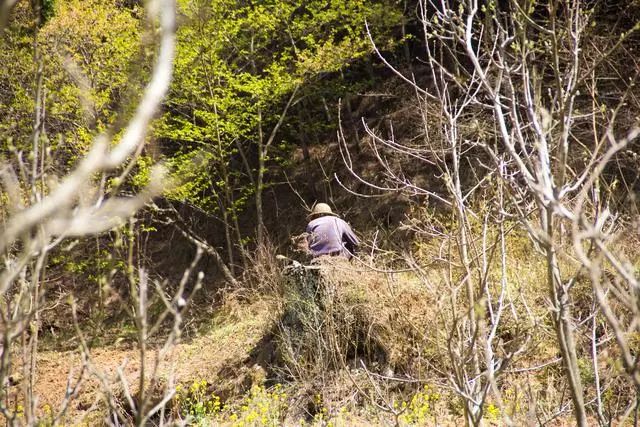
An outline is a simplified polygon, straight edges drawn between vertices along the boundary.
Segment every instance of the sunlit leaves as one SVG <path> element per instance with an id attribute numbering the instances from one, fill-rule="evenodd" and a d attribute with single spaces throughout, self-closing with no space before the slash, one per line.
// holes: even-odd
<path id="1" fill-rule="evenodd" d="M 127 94 L 134 98 L 141 86 L 132 76 L 131 70 L 139 61 L 141 24 L 131 11 L 117 7 L 115 3 L 96 0 L 67 0 L 55 2 L 55 16 L 43 26 L 38 35 L 45 62 L 45 83 L 48 95 L 47 105 L 50 112 L 48 131 L 54 133 L 61 132 L 74 140 L 85 129 L 90 132 L 102 130 L 113 123 L 116 118 L 126 107 Z"/>
<path id="2" fill-rule="evenodd" d="M 401 15 L 384 2 L 314 0 L 302 3 L 284 0 L 272 0 L 256 2 L 240 2 L 229 0 L 179 0 L 182 25 L 178 33 L 179 42 L 175 77 L 166 113 L 157 129 L 157 136 L 170 142 L 170 151 L 179 153 L 186 162 L 189 152 L 205 152 L 211 167 L 199 169 L 196 173 L 215 174 L 209 178 L 211 198 L 219 196 L 219 177 L 228 173 L 241 178 L 242 185 L 233 188 L 234 194 L 251 184 L 250 174 L 255 173 L 239 161 L 238 145 L 244 146 L 248 154 L 255 153 L 253 146 L 268 133 L 279 119 L 284 105 L 295 87 L 315 84 L 321 74 L 339 71 L 372 50 L 365 31 L 365 20 L 375 26 L 387 28 L 399 22 Z M 286 153 L 291 144 L 275 140 L 279 153 Z M 281 163 L 287 161 L 280 154 L 272 157 Z M 250 168 L 256 168 L 255 157 L 249 158 Z M 182 179 L 194 181 L 193 175 L 185 175 Z M 318 126 L 309 124 L 310 132 Z M 186 192 L 180 195 L 190 198 Z"/>

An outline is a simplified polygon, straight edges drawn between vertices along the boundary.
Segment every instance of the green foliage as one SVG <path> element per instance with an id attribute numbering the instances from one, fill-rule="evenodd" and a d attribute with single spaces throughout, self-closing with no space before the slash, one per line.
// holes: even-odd
<path id="1" fill-rule="evenodd" d="M 158 138 L 170 141 L 168 154 L 173 160 L 177 177 L 188 183 L 170 197 L 187 199 L 194 204 L 209 210 L 224 206 L 232 213 L 240 211 L 242 202 L 248 195 L 256 165 L 253 146 L 264 142 L 280 117 L 284 106 L 293 89 L 301 85 L 302 97 L 310 99 L 333 86 L 334 79 L 326 79 L 325 75 L 345 69 L 372 50 L 364 30 L 365 19 L 382 31 L 400 21 L 400 15 L 385 2 L 310 1 L 302 5 L 298 2 L 274 0 L 252 4 L 239 3 L 229 0 L 180 0 L 179 7 L 184 21 L 178 33 L 178 54 L 175 62 L 176 72 L 165 115 L 156 129 Z M 283 135 L 275 142 L 273 155 L 268 159 L 285 164 L 293 143 Z M 305 124 L 312 133 L 325 113 L 318 110 L 321 115 L 307 118 Z M 180 162 L 191 162 L 195 157 L 205 158 L 207 167 L 179 166 Z M 293 129 L 285 123 L 281 134 L 291 133 Z M 224 186 L 231 187 L 231 197 L 222 190 Z M 245 154 L 250 171 L 239 157 Z M 293 108 L 304 109 L 304 104 Z M 198 179 L 197 174 L 207 177 Z"/>
<path id="2" fill-rule="evenodd" d="M 137 98 L 145 73 L 140 70 L 133 74 L 141 60 L 141 23 L 131 10 L 120 8 L 116 3 L 96 0 L 40 0 L 36 2 L 18 2 L 12 13 L 10 24 L 0 39 L 0 61 L 11 66 L 0 69 L 0 108 L 5 112 L 0 122 L 1 151 L 9 158 L 16 157 L 10 152 L 9 138 L 17 151 L 30 152 L 38 85 L 38 69 L 43 74 L 42 87 L 44 114 L 44 137 L 53 163 L 47 166 L 63 171 L 73 164 L 77 158 L 86 152 L 96 133 L 114 125 L 122 112 L 128 114 L 127 110 Z"/>
<path id="3" fill-rule="evenodd" d="M 581 379 L 585 384 L 593 384 L 595 380 L 595 375 L 592 363 L 590 359 L 586 358 L 578 358 L 577 363 L 578 361 L 578 367 Z"/>
<path id="4" fill-rule="evenodd" d="M 126 265 L 122 259 L 115 259 L 109 249 L 100 246 L 93 248 L 89 246 L 80 251 L 60 251 L 51 255 L 49 262 L 49 268 L 54 268 L 62 270 L 63 272 L 73 276 L 82 278 L 93 285 L 99 285 L 103 283 L 107 277 L 117 271 L 125 271 Z"/>
<path id="5" fill-rule="evenodd" d="M 140 92 L 140 81 L 131 74 L 139 62 L 141 24 L 131 11 L 117 7 L 115 3 L 96 0 L 70 0 L 55 3 L 55 14 L 39 32 L 38 37 L 44 57 L 47 115 L 46 128 L 49 134 L 59 133 L 65 136 L 65 143 L 62 147 L 69 151 L 70 160 L 74 160 L 77 155 L 85 153 L 94 134 L 115 123 L 118 117 L 127 107 L 127 99 Z"/>
<path id="6" fill-rule="evenodd" d="M 12 65 L 0 67 L 0 108 L 3 112 L 3 116 L 0 120 L 0 135 L 2 152 L 6 154 L 10 145 L 15 144 L 16 149 L 22 149 L 28 144 L 27 140 L 33 127 L 33 112 L 35 108 L 35 98 L 34 94 L 36 66 L 34 62 L 33 43 L 34 38 L 33 17 L 32 11 L 27 2 L 20 2 L 15 6 L 10 24 L 0 38 L 0 63 Z M 12 144 L 7 141 L 10 137 L 12 140 Z"/>
<path id="7" fill-rule="evenodd" d="M 42 0 L 41 7 L 41 14 L 43 22 L 47 21 L 53 17 L 55 13 L 55 8 L 56 0 Z"/>
<path id="8" fill-rule="evenodd" d="M 359 90 L 363 82 L 345 77 L 345 72 L 372 52 L 364 27 L 365 20 L 370 24 L 381 46 L 388 46 L 390 30 L 401 21 L 401 14 L 392 0 L 340 2 L 315 0 L 302 4 L 293 1 L 273 0 L 253 4 L 222 0 L 179 0 L 180 21 L 174 79 L 164 113 L 154 128 L 154 135 L 160 142 L 160 150 L 145 153 L 138 159 L 134 178 L 128 183 L 137 188 L 148 183 L 151 164 L 163 156 L 176 182 L 167 193 L 168 198 L 183 200 L 211 213 L 237 218 L 255 193 L 269 185 L 263 183 L 257 189 L 258 155 L 267 162 L 266 168 L 274 164 L 287 165 L 297 142 L 327 132 L 335 123 L 326 124 L 325 98 L 333 110 L 338 98 Z M 39 0 L 40 11 L 45 17 L 36 29 L 32 7 L 26 2 L 19 2 L 14 12 L 11 26 L 0 41 L 0 60 L 13 66 L 0 71 L 0 106 L 8 119 L 0 120 L 0 137 L 12 139 L 17 150 L 29 150 L 35 107 L 38 62 L 34 60 L 37 45 L 44 77 L 45 133 L 57 171 L 69 169 L 86 151 L 97 133 L 108 130 L 116 134 L 138 98 L 147 72 L 145 67 L 153 53 L 141 40 L 145 34 L 139 6 L 125 7 L 118 1 L 82 0 Z M 291 107 L 268 153 L 257 154 L 256 146 L 265 143 L 282 114 L 284 106 L 295 88 L 299 88 L 297 102 Z M 235 240 L 247 238 L 236 234 Z"/>

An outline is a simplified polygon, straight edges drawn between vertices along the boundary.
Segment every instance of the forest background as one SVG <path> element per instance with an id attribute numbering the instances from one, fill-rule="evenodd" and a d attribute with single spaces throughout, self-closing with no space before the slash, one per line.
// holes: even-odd
<path id="1" fill-rule="evenodd" d="M 0 4 L 1 48 L 0 109 L 3 270 L 0 276 L 0 412 L 8 424 L 134 424 L 327 425 L 544 424 L 567 422 L 583 425 L 637 422 L 640 398 L 638 244 L 638 63 L 640 3 L 634 0 L 578 2 L 521 0 L 432 2 L 427 0 L 336 1 L 118 0 L 3 0 Z M 315 202 L 328 202 L 357 229 L 363 244 L 355 261 L 308 268 L 302 233 L 309 210 Z"/>

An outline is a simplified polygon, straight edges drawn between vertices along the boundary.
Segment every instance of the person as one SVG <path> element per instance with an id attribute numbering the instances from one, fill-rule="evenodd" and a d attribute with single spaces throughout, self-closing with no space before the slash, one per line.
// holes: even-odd
<path id="1" fill-rule="evenodd" d="M 337 214 L 333 213 L 329 205 L 325 203 L 317 203 L 308 216 L 309 222 L 306 228 L 308 247 L 311 254 L 314 258 L 324 255 L 335 256 L 340 256 L 350 259 L 355 255 L 359 242 L 356 236 L 348 223 L 341 219 Z"/>

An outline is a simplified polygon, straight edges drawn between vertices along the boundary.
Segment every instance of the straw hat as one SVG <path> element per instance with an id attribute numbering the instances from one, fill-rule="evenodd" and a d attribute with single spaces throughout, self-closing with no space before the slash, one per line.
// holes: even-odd
<path id="1" fill-rule="evenodd" d="M 330 215 L 338 217 L 338 215 L 333 212 L 332 212 L 331 208 L 328 204 L 324 203 L 316 203 L 307 217 L 308 218 L 309 218 L 322 215 Z"/>

